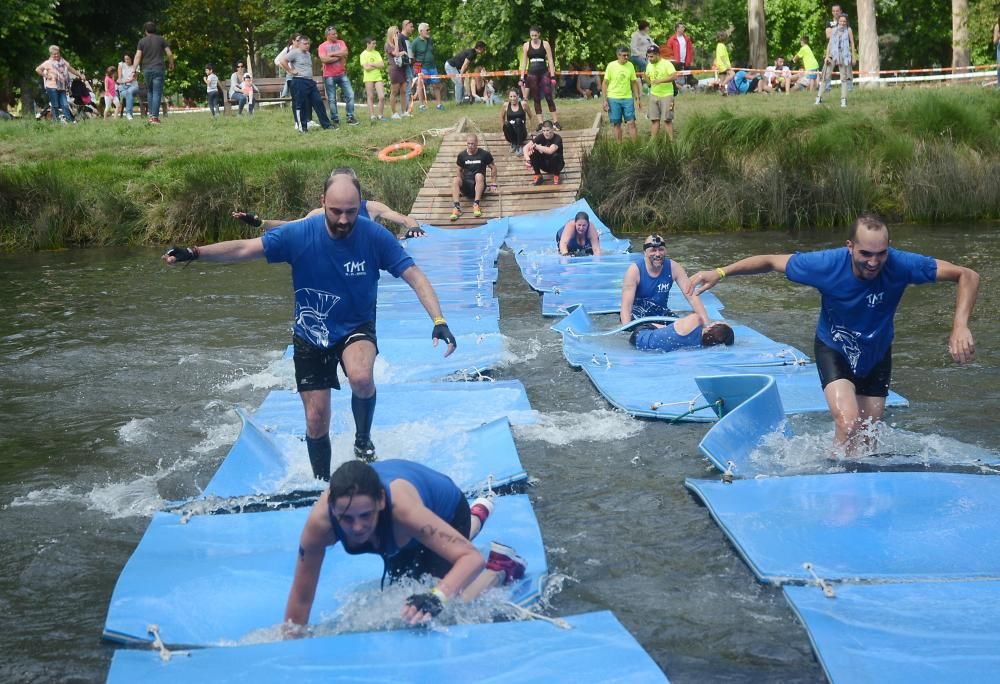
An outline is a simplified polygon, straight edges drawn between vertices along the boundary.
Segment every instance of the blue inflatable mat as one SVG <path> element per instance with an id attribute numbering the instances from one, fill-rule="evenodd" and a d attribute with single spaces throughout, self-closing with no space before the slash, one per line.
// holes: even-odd
<path id="1" fill-rule="evenodd" d="M 591 223 L 598 231 L 602 252 L 611 253 L 623 253 L 629 251 L 630 245 L 628 240 L 616 238 L 596 214 L 584 198 L 571 204 L 556 209 L 508 217 L 509 229 L 504 242 L 515 252 L 558 254 L 558 247 L 555 238 L 556 233 L 581 210 L 588 213 Z"/>
<path id="2" fill-rule="evenodd" d="M 994 528 L 1000 513 L 1000 477 L 967 474 L 894 472 L 817 475 L 741 480 L 728 484 L 719 481 L 687 480 L 686 485 L 700 498 L 758 578 L 764 583 L 811 582 L 812 576 L 802 565 L 810 562 L 819 577 L 828 580 L 925 581 L 955 579 L 1000 579 L 1000 540 Z"/>
<path id="3" fill-rule="evenodd" d="M 536 418 L 527 398 L 524 387 L 518 380 L 490 382 L 442 382 L 389 384 L 378 387 L 377 405 L 372 424 L 376 429 L 408 423 L 425 423 L 430 425 L 445 426 L 450 430 L 474 428 L 484 423 L 507 417 L 514 425 L 535 423 Z M 305 424 L 302 403 L 297 393 L 285 390 L 275 390 L 268 395 L 254 413 L 254 420 L 269 431 L 304 436 Z M 352 394 L 348 391 L 332 392 L 332 408 L 331 433 L 353 432 L 355 428 L 350 403 Z"/>
<path id="4" fill-rule="evenodd" d="M 120 643 L 151 642 L 146 625 L 157 624 L 161 638 L 166 644 L 209 645 L 238 641 L 254 630 L 281 624 L 301 533 L 310 508 L 303 508 L 259 513 L 193 516 L 185 524 L 177 514 L 157 513 L 122 572 L 112 595 L 103 637 Z M 496 497 L 494 513 L 475 543 L 487 554 L 491 539 L 513 546 L 527 562 L 526 578 L 510 586 L 512 601 L 527 605 L 536 600 L 547 566 L 538 524 L 526 495 Z M 346 591 L 378 591 L 383 565 L 380 557 L 369 554 L 349 557 L 338 544 L 327 552 L 312 611 L 313 623 L 335 613 Z"/>
<path id="5" fill-rule="evenodd" d="M 756 474 L 756 469 L 751 461 L 750 456 L 766 436 L 779 432 L 787 437 L 791 435 L 791 430 L 787 424 L 781 399 L 774 378 L 768 375 L 749 374 L 702 377 L 696 377 L 695 381 L 707 404 L 718 404 L 719 419 L 708 431 L 699 444 L 699 449 L 719 470 L 738 477 L 751 477 Z"/>
<path id="6" fill-rule="evenodd" d="M 112 683 L 206 681 L 239 684 L 254 682 L 301 684 L 312 682 L 407 682 L 506 681 L 524 683 L 579 682 L 625 682 L 637 684 L 668 682 L 664 674 L 609 611 L 567 617 L 572 629 L 565 630 L 544 622 L 516 622 L 451 626 L 445 631 L 415 629 L 392 632 L 350 634 L 239 647 L 196 650 L 176 655 L 164 663 L 156 652 L 121 649 L 115 653 L 107 681 Z"/>
<path id="7" fill-rule="evenodd" d="M 402 459 L 415 461 L 448 475 L 466 493 L 486 491 L 491 486 L 497 487 L 528 479 L 520 462 L 507 419 L 503 418 L 467 431 L 441 433 L 421 440 L 421 433 L 411 432 L 404 451 L 398 453 L 383 443 L 378 451 L 381 459 Z M 245 495 L 282 493 L 281 483 L 289 474 L 289 463 L 293 458 L 307 463 L 304 446 L 296 453 L 289 453 L 252 418 L 240 411 L 243 422 L 241 433 L 223 462 L 204 490 L 206 496 L 231 497 Z"/>
<path id="8" fill-rule="evenodd" d="M 827 404 L 820 385 L 816 368 L 801 351 L 775 342 L 746 326 L 733 325 L 736 341 L 733 346 L 676 350 L 670 353 L 641 351 L 629 345 L 626 330 L 646 320 L 641 319 L 608 331 L 597 331 L 584 307 L 578 307 L 552 328 L 562 333 L 564 356 L 570 364 L 583 369 L 602 395 L 613 405 L 633 415 L 652 418 L 675 419 L 694 421 L 714 421 L 718 416 L 707 404 L 695 380 L 696 376 L 767 373 L 775 378 L 786 413 L 818 412 L 827 410 Z M 886 405 L 905 405 L 905 400 L 891 391 Z"/>
<path id="9" fill-rule="evenodd" d="M 621 304 L 621 287 L 577 289 L 568 284 L 557 291 L 545 292 L 542 298 L 542 315 L 548 317 L 563 316 L 570 312 L 574 306 L 583 306 L 591 314 L 619 314 Z M 668 299 L 668 304 L 674 311 L 691 311 L 691 306 L 676 287 L 671 289 Z M 724 308 L 722 302 L 709 291 L 701 296 L 702 301 L 713 318 L 722 318 L 716 313 Z"/>
<path id="10" fill-rule="evenodd" d="M 815 651 L 832 684 L 913 684 L 919 682 L 932 682 L 936 684 L 991 684 L 997 681 L 1000 659 L 1000 582 L 935 582 L 836 587 L 836 598 L 828 599 L 817 588 L 785 586 L 784 591 L 787 599 L 807 629 Z"/>

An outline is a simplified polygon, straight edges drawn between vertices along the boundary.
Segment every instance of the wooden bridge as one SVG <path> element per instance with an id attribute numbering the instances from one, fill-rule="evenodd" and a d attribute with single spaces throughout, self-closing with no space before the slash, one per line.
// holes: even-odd
<path id="1" fill-rule="evenodd" d="M 467 119 L 463 118 L 453 130 L 444 137 L 437 155 L 415 200 L 409 215 L 421 223 L 445 227 L 465 227 L 481 225 L 489 219 L 556 208 L 575 201 L 579 191 L 582 173 L 582 158 L 592 148 L 599 130 L 600 118 L 598 114 L 591 128 L 560 131 L 564 146 L 565 168 L 560 175 L 561 183 L 557 186 L 552 184 L 551 176 L 546 174 L 544 185 L 532 186 L 533 171 L 525 165 L 523 155 L 513 155 L 502 133 L 482 133 L 469 126 Z M 483 216 L 477 219 L 472 216 L 471 199 L 461 198 L 464 214 L 456 221 L 449 221 L 452 208 L 451 186 L 455 175 L 457 154 L 465 150 L 466 137 L 470 132 L 479 134 L 479 146 L 492 152 L 498 173 L 498 192 L 484 194 L 481 204 Z"/>

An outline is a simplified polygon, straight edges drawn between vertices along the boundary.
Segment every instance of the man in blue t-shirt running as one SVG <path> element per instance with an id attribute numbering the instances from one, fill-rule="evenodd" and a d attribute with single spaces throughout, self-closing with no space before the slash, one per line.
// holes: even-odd
<path id="1" fill-rule="evenodd" d="M 356 424 L 355 456 L 369 462 L 376 458 L 370 435 L 376 399 L 373 371 L 377 351 L 375 326 L 377 287 L 381 269 L 406 280 L 433 321 L 432 342 L 435 347 L 440 339 L 447 344 L 446 357 L 454 351 L 457 343 L 442 315 L 437 295 L 426 277 L 393 235 L 372 221 L 358 217 L 361 200 L 360 185 L 351 169 L 337 169 L 327 178 L 321 202 L 324 213 L 289 223 L 256 238 L 223 242 L 199 247 L 173 247 L 161 257 L 169 264 L 200 259 L 224 262 L 241 262 L 265 257 L 269 263 L 286 262 L 291 265 L 295 300 L 293 345 L 296 382 L 305 410 L 307 450 L 315 477 L 328 481 L 331 463 L 330 423 L 331 417 L 331 389 L 340 389 L 336 366 L 342 366 L 352 389 L 352 410 Z"/>
<path id="2" fill-rule="evenodd" d="M 835 444 L 852 454 L 864 439 L 860 431 L 864 423 L 881 420 L 891 377 L 891 348 L 894 334 L 893 319 L 906 285 L 953 280 L 959 285 L 948 350 L 956 362 L 963 364 L 975 357 L 974 339 L 967 324 L 978 294 L 979 275 L 973 270 L 938 259 L 890 248 L 888 227 L 873 215 L 861 215 L 852 225 L 846 247 L 808 253 L 751 256 L 725 267 L 696 273 L 690 280 L 687 291 L 697 293 L 704 292 L 727 276 L 782 272 L 791 281 L 815 287 L 822 295 L 815 342 L 815 358 L 825 396 L 835 423 Z"/>

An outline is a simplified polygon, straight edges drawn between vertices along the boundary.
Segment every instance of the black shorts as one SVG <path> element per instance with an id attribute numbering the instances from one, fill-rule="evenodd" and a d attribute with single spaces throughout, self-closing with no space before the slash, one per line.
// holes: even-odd
<path id="1" fill-rule="evenodd" d="M 375 345 L 377 354 L 377 341 L 374 321 L 363 324 L 328 348 L 318 348 L 296 335 L 292 336 L 294 352 L 293 359 L 295 370 L 296 385 L 299 392 L 329 389 L 341 389 L 337 371 L 338 364 L 343 366 L 341 357 L 345 348 L 356 342 L 369 341 Z"/>
<path id="2" fill-rule="evenodd" d="M 390 558 L 386 562 L 386 569 L 391 582 L 403 577 L 418 578 L 428 573 L 439 580 L 452 569 L 453 564 L 426 547 L 418 543 L 411 548 L 406 548 Z M 471 530 L 471 514 L 468 502 L 463 495 L 459 501 L 452 519 L 447 522 L 468 540 Z"/>
<path id="3" fill-rule="evenodd" d="M 475 199 L 476 185 L 476 177 L 471 177 L 463 176 L 460 188 L 460 191 L 462 195 L 470 199 Z"/>
<path id="4" fill-rule="evenodd" d="M 838 351 L 828 346 L 817 337 L 814 342 L 814 354 L 822 388 L 836 380 L 845 379 L 854 384 L 856 395 L 876 397 L 887 397 L 891 378 L 892 358 L 891 346 L 883 357 L 866 376 L 860 377 L 856 376 L 845 357 Z"/>

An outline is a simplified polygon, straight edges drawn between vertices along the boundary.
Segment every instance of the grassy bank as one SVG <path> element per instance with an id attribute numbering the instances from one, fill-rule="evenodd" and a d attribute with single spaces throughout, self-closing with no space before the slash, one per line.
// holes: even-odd
<path id="1" fill-rule="evenodd" d="M 861 212 L 875 211 L 894 221 L 939 222 L 1000 219 L 1000 99 L 991 88 L 943 88 L 854 92 L 847 110 L 838 107 L 839 91 L 829 105 L 816 107 L 807 93 L 784 96 L 730 98 L 678 97 L 677 144 L 639 139 L 638 143 L 617 144 L 604 138 L 587 160 L 582 191 L 605 220 L 617 226 L 713 230 L 810 227 L 846 224 Z"/>
<path id="2" fill-rule="evenodd" d="M 1000 218 L 1000 98 L 978 87 L 856 92 L 846 112 L 835 106 L 813 107 L 809 95 L 731 98 L 687 95 L 677 99 L 677 145 L 641 139 L 636 145 L 601 139 L 586 164 L 583 192 L 610 225 L 626 229 L 723 229 L 841 224 L 860 211 L 876 210 L 896 219 L 919 221 Z M 409 210 L 440 143 L 434 131 L 454 125 L 461 116 L 470 116 L 473 130 L 499 130 L 498 108 L 449 106 L 446 111 L 425 113 L 405 121 L 296 134 L 289 109 L 268 108 L 251 119 L 229 117 L 212 120 L 207 113 L 173 114 L 160 126 L 124 121 L 87 121 L 71 127 L 24 121 L 0 125 L 0 251 L 74 246 L 210 241 L 249 235 L 249 230 L 228 218 L 232 209 L 249 208 L 269 217 L 295 218 L 316 205 L 322 182 L 331 168 L 348 164 L 358 171 L 367 194 L 403 211 Z M 405 138 L 426 142 L 424 154 L 412 161 L 387 164 L 376 160 L 377 149 Z M 559 101 L 561 119 L 567 127 L 588 127 L 599 107 L 597 102 Z M 643 119 L 639 133 L 649 130 Z"/>

